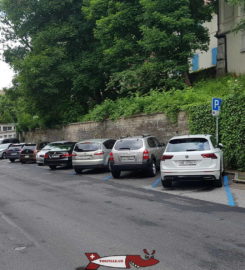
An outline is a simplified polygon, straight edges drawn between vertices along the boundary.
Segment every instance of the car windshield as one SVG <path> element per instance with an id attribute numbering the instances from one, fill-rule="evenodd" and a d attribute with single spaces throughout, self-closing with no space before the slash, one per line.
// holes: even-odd
<path id="1" fill-rule="evenodd" d="M 142 139 L 127 139 L 125 140 L 121 140 L 117 141 L 115 146 L 115 150 L 137 150 L 143 147 L 143 143 Z"/>
<path id="2" fill-rule="evenodd" d="M 91 152 L 96 151 L 100 149 L 101 149 L 101 145 L 100 143 L 88 142 L 84 142 L 82 143 L 78 143 L 75 147 L 74 151 L 79 152 Z"/>
<path id="3" fill-rule="evenodd" d="M 210 146 L 208 140 L 204 138 L 184 138 L 182 139 L 174 139 L 169 142 L 166 152 L 184 152 L 189 151 L 187 152 L 196 151 L 201 151 L 210 150 Z"/>
<path id="4" fill-rule="evenodd" d="M 9 150 L 18 150 L 22 148 L 24 146 L 22 145 L 13 145 L 9 147 Z"/>

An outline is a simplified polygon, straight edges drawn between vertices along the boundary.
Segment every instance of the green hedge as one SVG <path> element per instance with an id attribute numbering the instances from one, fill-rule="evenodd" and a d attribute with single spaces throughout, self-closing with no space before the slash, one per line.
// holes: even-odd
<path id="1" fill-rule="evenodd" d="M 237 93 L 224 99 L 222 106 L 222 111 L 220 116 L 219 127 L 219 140 L 224 146 L 224 152 L 225 162 L 226 168 L 234 169 L 245 170 L 245 95 L 242 93 Z M 206 105 L 198 106 L 190 108 L 189 113 L 189 125 L 191 133 L 195 134 L 202 133 L 215 134 L 215 118 L 211 114 L 211 104 Z"/>

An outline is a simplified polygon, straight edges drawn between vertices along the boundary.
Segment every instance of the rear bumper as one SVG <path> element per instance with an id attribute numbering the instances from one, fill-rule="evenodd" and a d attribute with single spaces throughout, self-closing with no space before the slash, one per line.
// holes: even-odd
<path id="1" fill-rule="evenodd" d="M 164 179 L 183 180 L 201 180 L 199 179 L 207 180 L 214 180 L 219 179 L 220 175 L 220 170 L 215 170 L 197 171 L 188 171 L 174 170 L 176 171 L 170 170 L 161 170 L 161 178 Z"/>
<path id="2" fill-rule="evenodd" d="M 6 158 L 9 159 L 19 159 L 20 157 L 20 155 L 7 155 Z"/>
<path id="3" fill-rule="evenodd" d="M 106 167 L 105 163 L 104 165 L 104 161 L 103 159 L 87 160 L 79 160 L 73 159 L 72 161 L 73 167 L 81 168 L 85 168 L 100 167 Z"/>
<path id="4" fill-rule="evenodd" d="M 148 169 L 150 167 L 151 163 L 149 162 L 145 163 L 135 164 L 117 164 L 111 163 L 111 168 L 117 170 L 124 171 L 128 171 L 141 170 Z"/>
<path id="5" fill-rule="evenodd" d="M 36 162 L 36 160 L 35 156 L 31 156 L 31 155 L 27 158 L 26 159 L 25 155 L 20 155 L 20 161 L 29 162 Z"/>
<path id="6" fill-rule="evenodd" d="M 82 169 L 90 169 L 101 168 L 105 168 L 108 167 L 103 164 L 99 164 L 87 165 L 78 165 L 73 163 L 73 168 Z"/>
<path id="7" fill-rule="evenodd" d="M 70 166 L 72 164 L 71 160 L 44 160 L 44 165 L 49 166 Z"/>

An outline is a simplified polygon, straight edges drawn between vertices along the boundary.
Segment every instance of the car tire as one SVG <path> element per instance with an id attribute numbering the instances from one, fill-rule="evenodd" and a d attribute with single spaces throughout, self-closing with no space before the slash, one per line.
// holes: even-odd
<path id="1" fill-rule="evenodd" d="M 37 163 L 38 166 L 43 166 L 43 164 L 41 163 Z"/>
<path id="2" fill-rule="evenodd" d="M 57 165 L 56 167 L 56 165 L 51 165 L 48 167 L 52 170 L 56 170 Z"/>
<path id="3" fill-rule="evenodd" d="M 117 179 L 120 178 L 121 171 L 119 170 L 112 169 L 111 172 L 111 173 L 113 177 L 113 178 Z"/>
<path id="4" fill-rule="evenodd" d="M 2 159 L 6 159 L 6 154 L 5 151 L 2 155 Z"/>
<path id="5" fill-rule="evenodd" d="M 167 179 L 169 180 L 164 179 L 166 180 L 162 180 L 162 186 L 165 188 L 171 188 L 172 186 L 172 180 Z"/>
<path id="6" fill-rule="evenodd" d="M 20 160 L 21 164 L 25 164 L 25 161 L 21 161 Z"/>
<path id="7" fill-rule="evenodd" d="M 14 163 L 15 161 L 15 159 L 9 159 L 11 163 Z"/>
<path id="8" fill-rule="evenodd" d="M 74 167 L 74 171 L 78 174 L 81 174 L 83 170 L 79 168 Z"/>
<path id="9" fill-rule="evenodd" d="M 112 171 L 112 167 L 110 161 L 108 161 L 107 166 L 108 171 L 111 172 Z"/>
<path id="10" fill-rule="evenodd" d="M 151 165 L 150 163 L 150 167 L 148 171 L 150 177 L 153 177 L 157 175 L 157 166 L 155 160 L 152 160 Z"/>
<path id="11" fill-rule="evenodd" d="M 219 179 L 215 179 L 213 183 L 214 187 L 219 188 L 221 188 L 223 185 L 223 179 L 222 174 L 220 171 L 220 175 Z"/>

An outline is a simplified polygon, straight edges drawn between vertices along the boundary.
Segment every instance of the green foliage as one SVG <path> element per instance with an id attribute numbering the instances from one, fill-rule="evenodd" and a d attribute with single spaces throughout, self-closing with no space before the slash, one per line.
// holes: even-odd
<path id="1" fill-rule="evenodd" d="M 210 20 L 212 11 L 210 4 L 204 5 L 203 0 L 177 0 L 173 1 L 163 0 L 69 0 L 58 1 L 54 0 L 0 0 L 0 20 L 3 25 L 4 38 L 11 43 L 17 42 L 17 47 L 7 49 L 4 53 L 5 60 L 13 67 L 16 72 L 17 87 L 22 92 L 22 102 L 26 103 L 25 107 L 31 106 L 42 123 L 48 127 L 75 121 L 90 109 L 108 98 L 113 100 L 119 97 L 133 97 L 139 92 L 141 96 L 148 93 L 153 89 L 162 89 L 183 88 L 188 71 L 188 59 L 196 49 L 206 49 L 208 38 L 207 32 L 202 23 Z M 141 111 L 141 106 L 132 111 Z"/>
<path id="2" fill-rule="evenodd" d="M 221 97 L 225 97 L 229 95 L 233 88 L 245 89 L 245 77 L 241 77 L 239 80 L 231 77 L 223 77 L 225 78 L 203 81 L 198 83 L 192 87 L 187 87 L 183 90 L 173 89 L 167 92 L 161 89 L 155 90 L 151 90 L 149 94 L 142 95 L 138 93 L 128 98 L 120 98 L 115 101 L 108 99 L 101 104 L 94 107 L 88 114 L 81 118 L 83 120 L 88 120 L 99 121 L 107 119 L 117 119 L 120 117 L 124 117 L 139 113 L 146 113 L 146 114 L 162 112 L 172 116 L 173 120 L 176 119 L 176 112 L 181 111 L 188 111 L 192 107 L 210 103 L 211 98 L 215 96 Z"/>
<path id="3" fill-rule="evenodd" d="M 240 94 L 234 93 L 224 99 L 222 106 L 222 111 L 219 122 L 220 129 L 219 132 L 219 137 L 220 141 L 224 146 L 224 153 L 225 163 L 227 168 L 245 170 L 245 150 L 244 152 L 245 144 L 245 105 L 245 94 L 239 93 Z M 215 118 L 211 115 L 210 110 L 210 106 L 206 105 L 201 106 L 193 107 L 189 114 L 190 116 L 190 128 L 191 132 L 195 134 L 202 133 L 215 134 Z"/>

